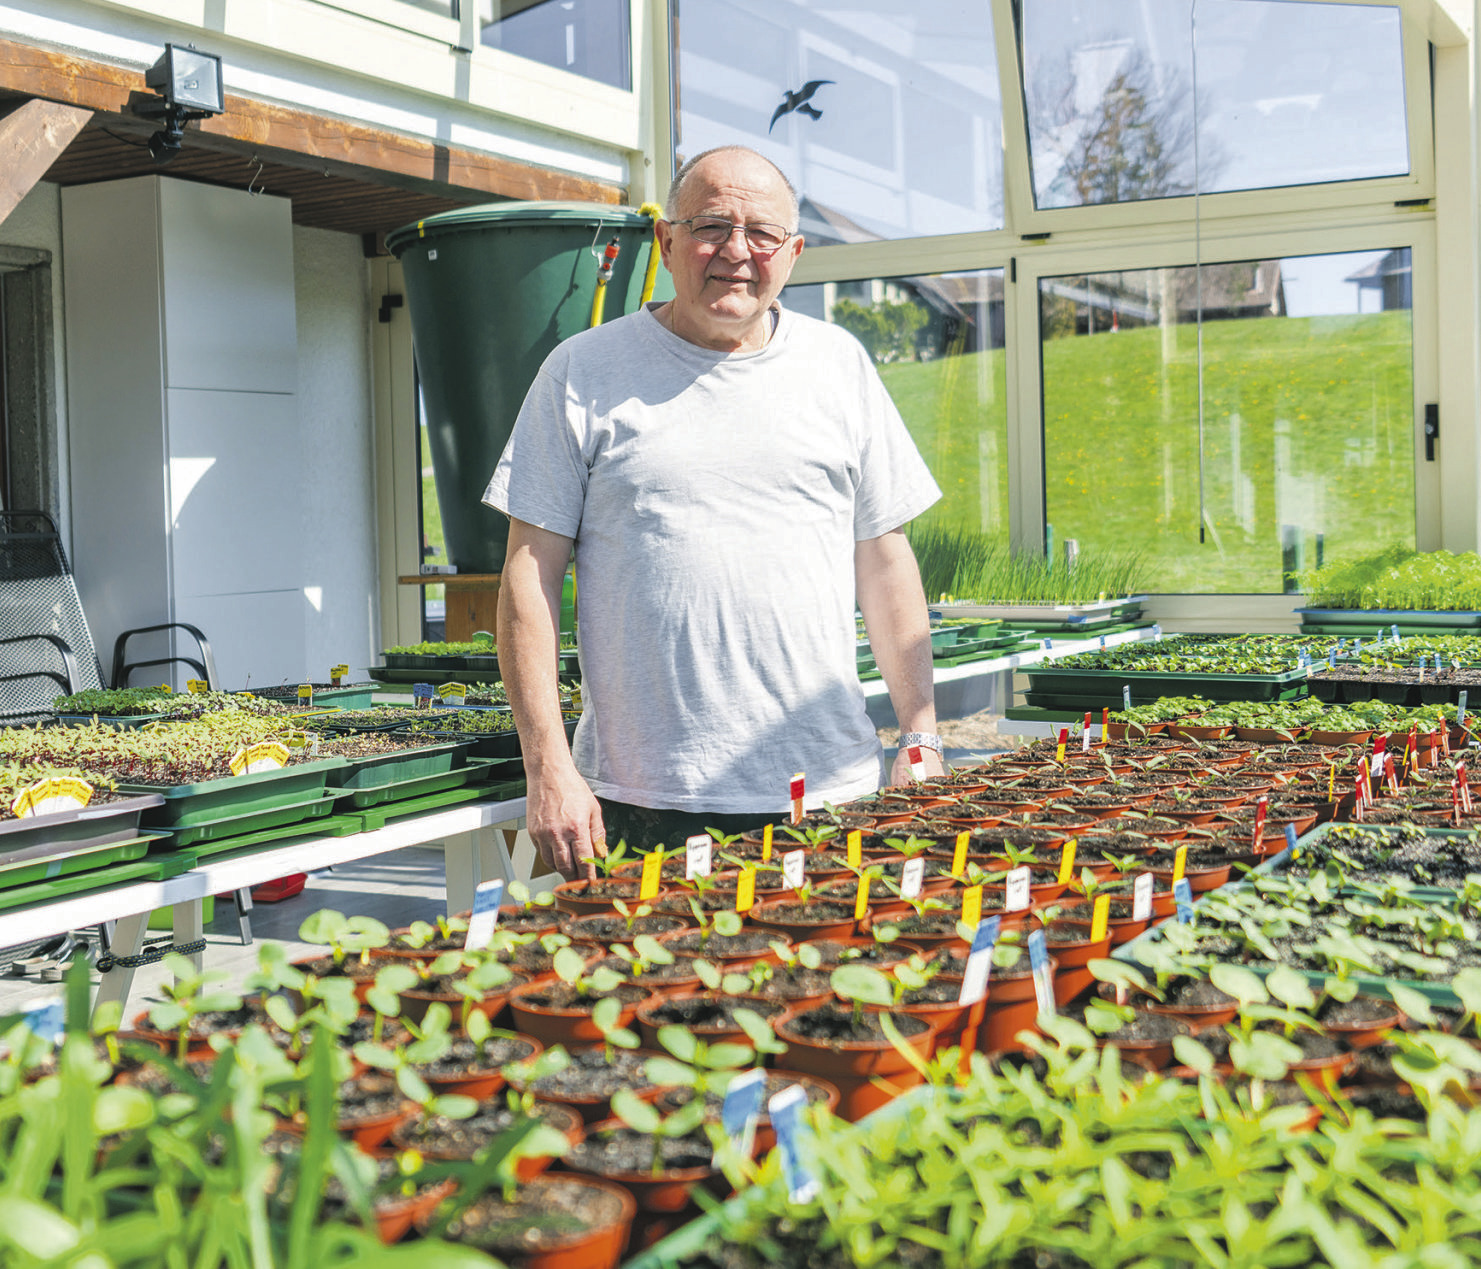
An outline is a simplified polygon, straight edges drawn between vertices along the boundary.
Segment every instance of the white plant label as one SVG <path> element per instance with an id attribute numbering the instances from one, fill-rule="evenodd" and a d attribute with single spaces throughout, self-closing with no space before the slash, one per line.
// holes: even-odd
<path id="1" fill-rule="evenodd" d="M 973 1005 L 983 1000 L 987 993 L 992 964 L 992 957 L 1002 918 L 998 916 L 990 916 L 978 924 L 964 970 L 958 1003 L 962 1005 Z"/>
<path id="2" fill-rule="evenodd" d="M 906 861 L 902 869 L 900 888 L 900 898 L 909 900 L 917 898 L 920 894 L 923 883 L 925 861 L 924 857 L 917 856 Z"/>
<path id="3" fill-rule="evenodd" d="M 472 912 L 465 939 L 465 950 L 481 950 L 488 946 L 494 935 L 505 885 L 501 878 L 480 883 L 475 890 Z"/>
<path id="4" fill-rule="evenodd" d="M 1133 902 L 1132 919 L 1136 921 L 1149 920 L 1153 913 L 1153 894 L 1155 879 L 1151 873 L 1145 871 L 1136 877 L 1133 884 Z"/>
<path id="5" fill-rule="evenodd" d="M 800 849 L 785 853 L 781 856 L 782 876 L 784 884 L 788 888 L 796 890 L 801 889 L 804 883 L 805 871 L 805 850 Z"/>
<path id="6" fill-rule="evenodd" d="M 697 877 L 709 877 L 712 870 L 712 853 L 714 841 L 708 834 L 698 834 L 685 840 L 685 879 L 691 880 Z"/>
<path id="7" fill-rule="evenodd" d="M 1036 997 L 1040 1013 L 1056 1013 L 1056 1004 L 1053 987 L 1053 969 L 1049 960 L 1044 932 L 1040 929 L 1031 932 L 1028 937 L 1027 944 Z"/>
<path id="8" fill-rule="evenodd" d="M 1031 890 L 1031 868 L 1026 864 L 1010 871 L 1006 878 L 1005 911 L 1012 912 L 1025 910 L 1030 906 Z"/>
<path id="9" fill-rule="evenodd" d="M 1123 706 L 1124 710 L 1128 711 L 1132 708 L 1131 701 L 1131 690 L 1129 684 L 1124 684 L 1122 689 L 1123 701 Z"/>

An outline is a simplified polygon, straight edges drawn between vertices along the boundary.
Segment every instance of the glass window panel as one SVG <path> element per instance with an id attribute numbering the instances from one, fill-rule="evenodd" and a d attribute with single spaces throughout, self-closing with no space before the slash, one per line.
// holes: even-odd
<path id="1" fill-rule="evenodd" d="M 1400 175 L 1409 171 L 1400 13 L 1396 7 L 1261 0 L 1103 0 L 1037 0 L 1022 7 L 1024 84 L 1036 205 L 1061 207 L 1239 190 Z"/>
<path id="2" fill-rule="evenodd" d="M 632 86 L 629 0 L 479 0 L 482 44 L 628 91 Z"/>
<path id="3" fill-rule="evenodd" d="M 759 150 L 785 171 L 803 198 L 803 232 L 813 245 L 997 229 L 1002 226 L 1001 109 L 990 11 L 982 0 L 859 0 L 842 7 L 811 0 L 672 0 L 675 49 L 675 163 L 721 144 L 744 144 Z"/>
<path id="4" fill-rule="evenodd" d="M 1143 550 L 1149 589 L 1178 593 L 1276 593 L 1292 589 L 1291 570 L 1414 542 L 1413 406 L 1409 250 L 1389 250 L 1042 279 L 1040 285 L 1046 518 L 1052 540 L 1077 539 L 1081 549 Z M 1199 447 L 1199 301 L 1203 306 L 1203 425 Z"/>
<path id="5" fill-rule="evenodd" d="M 844 326 L 870 350 L 884 383 L 945 496 L 924 518 L 934 523 L 979 533 L 1006 545 L 1009 534 L 1007 428 L 1002 269 L 958 273 L 788 286 L 782 302 L 793 310 Z"/>

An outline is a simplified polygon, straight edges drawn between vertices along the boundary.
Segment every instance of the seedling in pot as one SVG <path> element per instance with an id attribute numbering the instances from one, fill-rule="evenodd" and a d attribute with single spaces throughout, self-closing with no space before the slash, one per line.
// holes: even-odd
<path id="1" fill-rule="evenodd" d="M 620 1025 L 622 1005 L 618 998 L 609 996 L 596 1002 L 591 1015 L 593 1023 L 602 1034 L 605 1060 L 609 1065 L 613 1061 L 616 1049 L 636 1050 L 640 1044 L 639 1036 L 631 1030 Z"/>
<path id="2" fill-rule="evenodd" d="M 743 919 L 740 914 L 730 910 L 722 910 L 707 914 L 698 903 L 691 899 L 690 906 L 699 928 L 699 942 L 702 949 L 708 946 L 711 938 L 717 934 L 723 937 L 732 937 L 739 934 L 743 927 Z"/>
<path id="3" fill-rule="evenodd" d="M 438 941 L 453 941 L 456 936 L 466 936 L 468 922 L 462 918 L 439 915 L 434 924 L 419 920 L 412 922 L 400 939 L 401 945 L 412 950 L 420 950 Z"/>
<path id="4" fill-rule="evenodd" d="M 885 844 L 908 859 L 924 853 L 937 845 L 933 839 L 919 837 L 912 834 L 905 837 L 889 837 L 884 839 Z"/>
<path id="5" fill-rule="evenodd" d="M 1435 1031 L 1427 1031 L 1411 1035 L 1398 1030 L 1391 1038 L 1400 1051 L 1392 1060 L 1393 1071 L 1414 1089 L 1415 1094 L 1428 1111 L 1434 1112 L 1444 1099 L 1452 1097 L 1466 1107 L 1475 1107 L 1479 1101 L 1470 1086 L 1481 1074 L 1481 1052 L 1459 1035 Z"/>
<path id="6" fill-rule="evenodd" d="M 495 960 L 487 959 L 478 963 L 464 976 L 453 981 L 453 988 L 462 998 L 460 1026 L 472 1034 L 474 1017 L 487 1017 L 476 1008 L 484 1000 L 487 993 L 505 985 L 511 980 L 512 975 L 507 966 Z"/>
<path id="7" fill-rule="evenodd" d="M 582 857 L 580 863 L 592 865 L 602 877 L 611 877 L 619 866 L 640 857 L 640 853 L 629 848 L 624 838 L 605 853 L 598 852 L 592 855 Z"/>
<path id="8" fill-rule="evenodd" d="M 349 956 L 358 955 L 362 964 L 368 964 L 371 952 L 386 945 L 390 936 L 388 927 L 371 917 L 357 916 L 346 918 L 343 914 L 331 909 L 321 909 L 305 920 L 299 927 L 298 936 L 302 942 L 329 946 L 335 966 L 342 966 Z"/>
<path id="9" fill-rule="evenodd" d="M 150 1024 L 160 1031 L 176 1033 L 176 1057 L 181 1062 L 186 1060 L 189 1047 L 191 1025 L 197 1016 L 215 1012 L 230 1012 L 242 1008 L 241 995 L 227 991 L 209 989 L 209 985 L 225 980 L 228 976 L 225 971 L 198 971 L 192 961 L 182 955 L 171 953 L 164 957 L 164 963 L 172 977 L 161 984 L 160 990 L 167 998 L 166 1002 L 154 1006 L 149 1013 Z"/>
<path id="10" fill-rule="evenodd" d="M 656 966 L 666 966 L 674 963 L 675 957 L 670 951 L 650 935 L 639 935 L 634 940 L 631 948 L 623 944 L 614 944 L 609 949 L 609 954 L 625 962 L 629 978 L 636 982 L 641 980 L 643 975 Z"/>
<path id="11" fill-rule="evenodd" d="M 685 1138 L 702 1124 L 706 1113 L 706 1105 L 703 1097 L 695 1098 L 669 1115 L 663 1115 L 652 1105 L 639 1099 L 630 1089 L 621 1089 L 612 1096 L 611 1107 L 613 1114 L 635 1133 L 651 1137 L 653 1143 L 651 1170 L 654 1177 L 663 1173 L 662 1147 L 664 1140 Z"/>
<path id="12" fill-rule="evenodd" d="M 555 898 L 553 891 L 545 891 L 533 895 L 526 884 L 518 880 L 509 882 L 504 895 L 510 904 L 517 905 L 523 911 L 528 911 L 534 908 L 548 908 L 554 906 Z"/>
<path id="13" fill-rule="evenodd" d="M 419 1025 L 403 1019 L 402 1025 L 415 1037 L 412 1043 L 392 1049 L 366 1040 L 356 1045 L 353 1051 L 356 1058 L 368 1066 L 394 1072 L 398 1089 L 406 1097 L 422 1106 L 427 1113 L 454 1119 L 470 1118 L 477 1111 L 478 1103 L 472 1098 L 455 1094 L 436 1096 L 416 1068 L 434 1063 L 446 1054 L 451 1045 L 449 1033 L 451 1010 L 440 1002 L 433 1002 Z"/>
<path id="14" fill-rule="evenodd" d="M 613 899 L 613 907 L 617 914 L 623 918 L 626 929 L 631 937 L 638 922 L 653 912 L 650 904 L 640 903 L 635 906 L 631 906 L 621 899 Z"/>
<path id="15" fill-rule="evenodd" d="M 355 994 L 355 984 L 349 979 L 337 976 L 322 977 L 306 976 L 299 993 L 301 1004 L 296 1011 L 287 995 L 273 994 L 264 997 L 263 1008 L 277 1027 L 290 1036 L 288 1051 L 295 1059 L 302 1054 L 306 1039 L 316 1026 L 336 1035 L 344 1035 L 359 1014 L 360 1003 Z"/>
<path id="16" fill-rule="evenodd" d="M 1286 1011 L 1269 1006 L 1270 994 L 1260 977 L 1244 967 L 1220 962 L 1211 969 L 1210 977 L 1215 986 L 1239 1002 L 1240 1010 L 1235 1020 L 1224 1027 L 1230 1037 L 1229 1058 L 1235 1069 L 1251 1079 L 1256 1102 L 1263 1101 L 1262 1082 L 1284 1079 L 1292 1064 L 1301 1060 L 1303 1051 L 1289 1039 L 1272 1031 L 1258 1029 L 1259 1022 L 1273 1018 L 1284 1020 Z"/>
<path id="17" fill-rule="evenodd" d="M 585 959 L 573 947 L 563 947 L 556 952 L 553 959 L 553 969 L 559 978 L 584 998 L 603 995 L 614 990 L 624 982 L 623 977 L 610 968 L 598 965 L 587 976 Z"/>
<path id="18" fill-rule="evenodd" d="M 856 1020 L 861 1016 L 865 1004 L 887 1009 L 897 1009 L 907 995 L 925 987 L 935 975 L 938 967 L 915 955 L 892 967 L 892 973 L 888 975 L 873 967 L 862 965 L 841 965 L 830 975 L 830 983 L 836 996 L 853 1003 Z"/>
<path id="19" fill-rule="evenodd" d="M 373 986 L 365 993 L 365 1002 L 374 1011 L 375 1017 L 372 1032 L 372 1043 L 380 1044 L 385 1023 L 388 1018 L 400 1017 L 401 1009 L 400 993 L 414 989 L 420 981 L 419 975 L 411 966 L 403 963 L 394 963 L 382 967 L 377 973 Z"/>
<path id="20" fill-rule="evenodd" d="M 809 849 L 821 849 L 839 837 L 842 830 L 836 825 L 794 827 L 789 825 L 784 825 L 781 830 Z"/>
<path id="21" fill-rule="evenodd" d="M 750 1045 L 733 1042 L 708 1043 L 683 1026 L 672 1024 L 658 1028 L 657 1041 L 669 1056 L 659 1055 L 648 1059 L 643 1074 L 653 1085 L 691 1088 L 700 1101 L 710 1092 L 722 1093 L 737 1072 L 749 1066 L 755 1060 L 756 1050 Z M 736 1016 L 744 1013 L 761 1023 L 761 1029 L 771 1041 L 772 1051 L 785 1051 L 786 1046 L 777 1042 L 764 1022 L 753 1011 L 738 1010 Z"/>

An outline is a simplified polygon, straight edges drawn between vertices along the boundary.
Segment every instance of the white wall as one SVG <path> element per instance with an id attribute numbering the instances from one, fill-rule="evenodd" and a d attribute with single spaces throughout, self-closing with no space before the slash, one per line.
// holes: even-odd
<path id="1" fill-rule="evenodd" d="M 300 448 L 306 490 L 300 527 L 307 598 L 306 673 L 322 682 L 331 666 L 344 661 L 361 680 L 365 666 L 377 663 L 380 651 L 377 576 L 370 342 L 375 313 L 370 290 L 370 269 L 357 236 L 296 226 L 293 232 L 299 363 L 298 397 Z"/>
<path id="2" fill-rule="evenodd" d="M 57 455 L 60 502 L 57 511 L 64 543 L 70 543 L 70 508 L 67 418 L 67 398 L 63 288 L 64 275 L 61 242 L 60 186 L 39 181 L 0 224 L 0 244 L 49 251 L 52 257 L 53 355 L 54 360 L 53 389 L 58 429 Z"/>

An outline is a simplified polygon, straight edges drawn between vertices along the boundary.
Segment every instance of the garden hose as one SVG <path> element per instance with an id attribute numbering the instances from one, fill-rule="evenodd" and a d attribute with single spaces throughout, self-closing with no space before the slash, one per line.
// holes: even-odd
<path id="1" fill-rule="evenodd" d="M 619 238 L 614 235 L 607 245 L 600 261 L 591 314 L 590 327 L 602 325 L 606 293 L 620 249 Z"/>
<path id="2" fill-rule="evenodd" d="M 655 232 L 650 242 L 650 251 L 639 304 L 644 305 L 650 301 L 656 284 L 656 278 L 660 255 Z M 649 216 L 655 223 L 663 216 L 663 209 L 655 203 L 643 203 L 639 210 L 641 214 Z"/>

